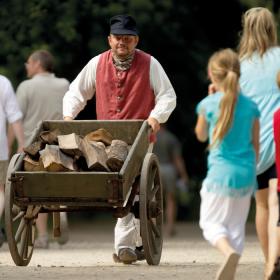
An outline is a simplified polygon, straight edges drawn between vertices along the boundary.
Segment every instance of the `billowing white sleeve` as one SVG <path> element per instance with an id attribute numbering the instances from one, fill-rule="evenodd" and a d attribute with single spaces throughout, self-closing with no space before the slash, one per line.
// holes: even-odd
<path id="1" fill-rule="evenodd" d="M 160 63 L 153 57 L 151 57 L 150 74 L 150 78 L 151 88 L 153 89 L 155 96 L 155 108 L 151 111 L 150 116 L 156 119 L 161 123 L 166 122 L 174 109 L 175 109 L 176 105 L 176 95 L 172 85 L 169 79 Z"/>
<path id="2" fill-rule="evenodd" d="M 100 55 L 98 55 L 90 60 L 86 66 L 82 70 L 75 79 L 70 85 L 69 89 L 64 96 L 63 101 L 63 117 L 70 117 L 74 119 L 78 114 L 85 106 L 88 100 L 94 97 L 95 92 L 96 76 L 96 71 Z"/>

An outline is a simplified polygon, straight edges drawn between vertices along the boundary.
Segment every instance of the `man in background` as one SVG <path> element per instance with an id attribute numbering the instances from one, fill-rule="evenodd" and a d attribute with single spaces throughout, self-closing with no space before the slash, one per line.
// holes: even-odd
<path id="1" fill-rule="evenodd" d="M 69 83 L 65 78 L 57 78 L 53 72 L 54 64 L 54 59 L 51 53 L 45 50 L 37 50 L 31 54 L 25 64 L 28 80 L 23 81 L 17 88 L 17 97 L 20 108 L 23 114 L 24 138 L 24 146 L 31 144 L 33 133 L 39 122 L 46 120 L 62 120 L 62 101 L 65 93 L 68 89 Z M 41 213 L 38 217 L 36 224 L 38 232 L 38 236 L 35 242 L 35 247 L 40 248 L 48 248 L 49 242 L 47 227 L 47 213 Z M 61 244 L 68 242 L 67 218 L 66 213 L 61 213 L 61 229 L 62 233 L 61 238 L 57 240 Z"/>
<path id="2" fill-rule="evenodd" d="M 166 232 L 169 237 L 176 235 L 175 224 L 177 213 L 176 186 L 177 181 L 181 180 L 185 187 L 185 189 L 189 182 L 188 172 L 187 174 L 184 160 L 182 156 L 181 146 L 179 141 L 176 136 L 167 129 L 165 125 L 161 125 L 161 128 L 157 135 L 157 140 L 154 147 L 154 153 L 158 156 L 164 193 L 165 201 L 166 227 Z"/>

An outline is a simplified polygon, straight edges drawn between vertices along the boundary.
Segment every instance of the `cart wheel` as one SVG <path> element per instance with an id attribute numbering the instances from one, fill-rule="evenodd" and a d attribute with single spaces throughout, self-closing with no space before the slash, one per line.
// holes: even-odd
<path id="1" fill-rule="evenodd" d="M 14 204 L 14 189 L 12 181 L 10 181 L 16 162 L 18 159 L 20 154 L 17 154 L 12 157 L 8 169 L 6 182 L 5 189 L 5 225 L 8 243 L 11 255 L 16 265 L 21 266 L 26 266 L 30 261 L 33 251 L 35 235 L 35 222 L 37 215 L 40 210 L 40 207 L 31 205 L 25 209 L 21 209 L 21 208 Z"/>
<path id="2" fill-rule="evenodd" d="M 162 249 L 162 243 L 163 207 L 163 202 L 162 187 L 160 177 L 158 160 L 155 154 L 151 153 L 147 153 L 144 159 L 141 172 L 140 185 L 140 224 L 141 234 L 146 260 L 149 265 L 158 265 L 160 261 Z"/>

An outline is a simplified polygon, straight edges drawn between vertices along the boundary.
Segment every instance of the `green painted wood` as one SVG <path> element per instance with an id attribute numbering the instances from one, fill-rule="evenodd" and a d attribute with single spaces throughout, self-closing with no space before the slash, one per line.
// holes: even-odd
<path id="1" fill-rule="evenodd" d="M 106 199 L 110 196 L 112 187 L 111 180 L 118 180 L 119 178 L 118 173 L 84 172 L 16 172 L 16 177 L 21 176 L 24 178 L 20 188 L 22 192 L 19 189 L 18 193 L 22 193 L 22 197 L 47 197 L 51 198 L 60 197 L 73 197 L 102 199 Z"/>
<path id="2" fill-rule="evenodd" d="M 122 195 L 124 201 L 125 199 L 127 194 L 135 178 L 140 174 L 141 168 L 143 161 L 148 149 L 149 145 L 149 127 L 147 123 L 148 122 L 144 122 L 132 146 L 125 162 L 120 172 L 120 176 L 121 176 L 123 180 Z"/>

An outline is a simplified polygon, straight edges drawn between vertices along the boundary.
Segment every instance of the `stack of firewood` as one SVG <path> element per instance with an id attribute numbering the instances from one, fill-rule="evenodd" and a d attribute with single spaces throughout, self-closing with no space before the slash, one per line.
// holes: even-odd
<path id="1" fill-rule="evenodd" d="M 43 131 L 32 144 L 25 148 L 24 151 L 26 154 L 24 158 L 24 171 L 50 171 L 54 172 L 65 171 L 86 171 L 119 172 L 128 154 L 129 148 L 128 144 L 122 140 L 114 139 L 110 133 L 101 127 L 100 129 L 89 133 L 83 137 L 74 133 L 66 135 L 62 135 L 58 129 L 51 131 Z"/>

